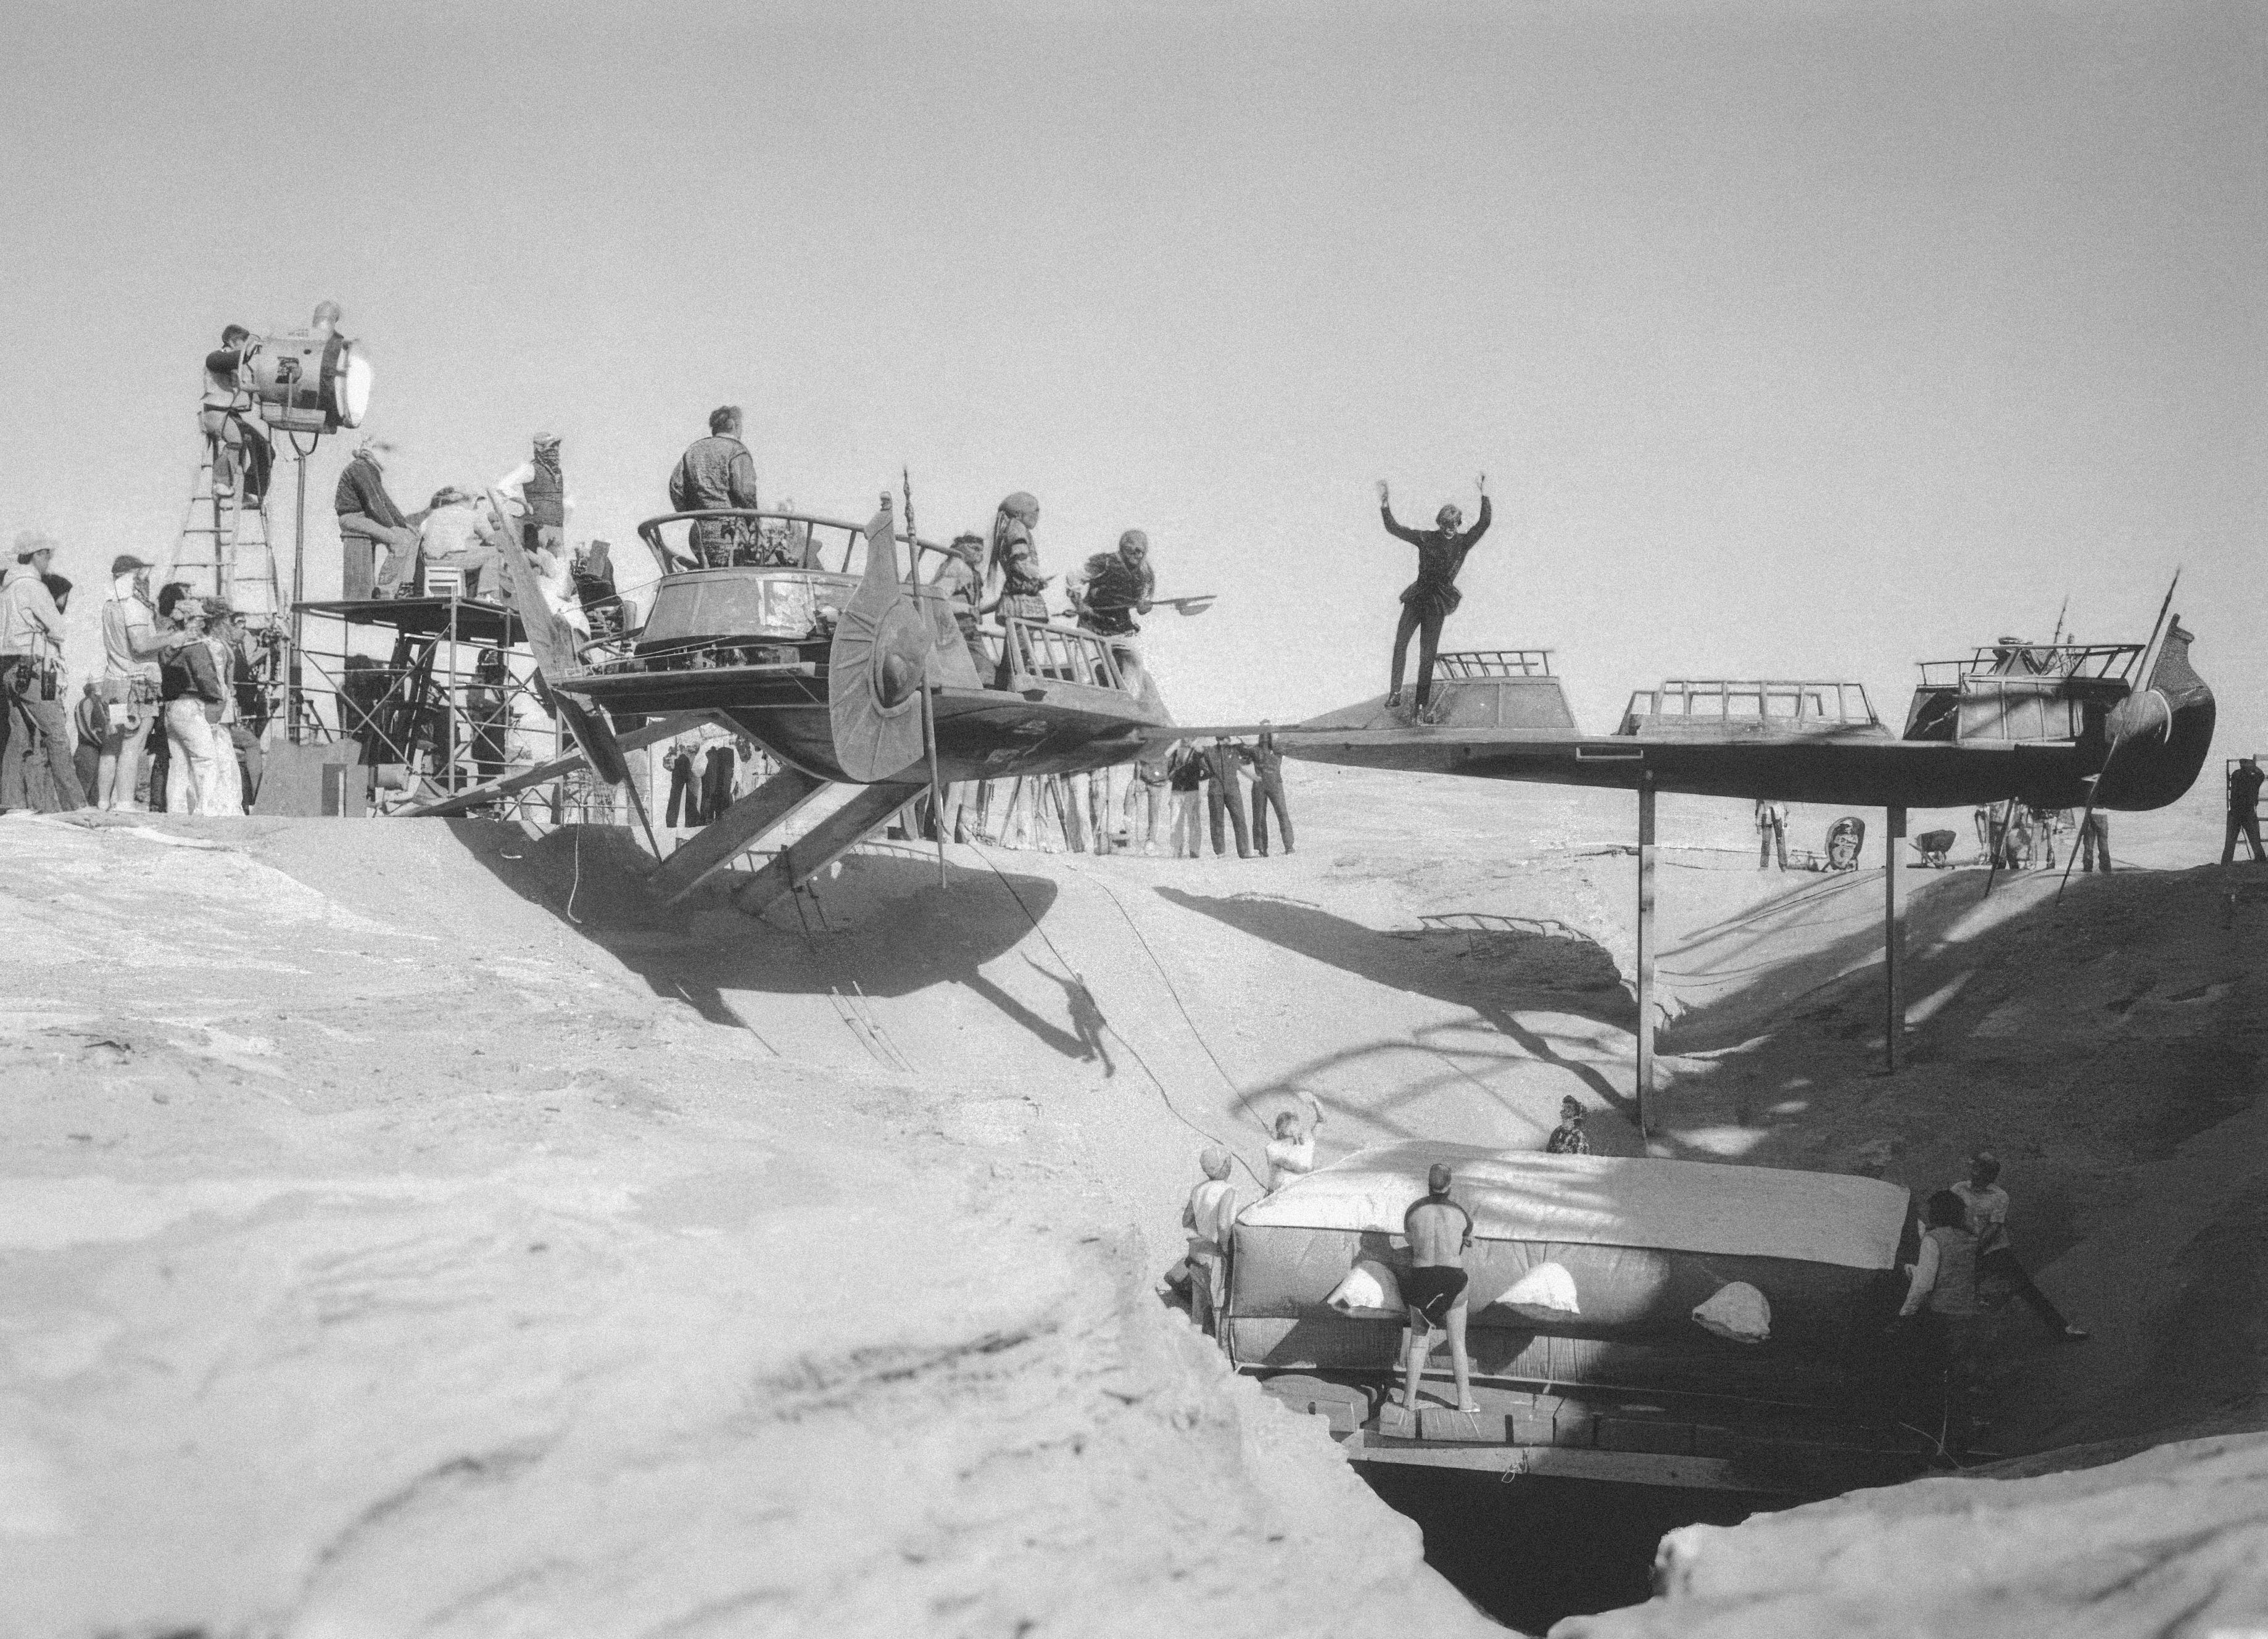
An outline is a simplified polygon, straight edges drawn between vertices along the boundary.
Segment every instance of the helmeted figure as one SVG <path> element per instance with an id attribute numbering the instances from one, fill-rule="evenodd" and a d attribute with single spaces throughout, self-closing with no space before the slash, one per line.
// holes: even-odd
<path id="1" fill-rule="evenodd" d="M 1155 572 L 1148 560 L 1149 543 L 1145 532 L 1130 528 L 1123 533 L 1115 551 L 1093 554 L 1086 562 L 1080 585 L 1073 593 L 1079 626 L 1105 636 L 1131 636 L 1141 630 L 1134 616 L 1149 611 L 1155 591 Z"/>

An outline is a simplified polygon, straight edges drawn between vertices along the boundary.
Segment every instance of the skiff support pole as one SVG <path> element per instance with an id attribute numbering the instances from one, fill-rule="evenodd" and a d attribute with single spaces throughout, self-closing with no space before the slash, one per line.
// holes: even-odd
<path id="1" fill-rule="evenodd" d="M 1652 1136 L 1653 1131 L 1654 1036 L 1653 1009 L 1655 882 L 1656 863 L 1655 827 L 1656 790 L 1652 772 L 1642 772 L 1638 790 L 1638 856 L 1636 964 L 1636 1096 L 1641 1138 Z"/>
<path id="2" fill-rule="evenodd" d="M 1906 808 L 1894 806 L 1886 809 L 1885 921 L 1886 1030 L 1885 1070 L 1894 1073 L 1901 1067 L 1904 1010 L 1903 997 L 1904 928 L 1900 907 L 1899 889 L 1902 845 L 1908 828 Z"/>

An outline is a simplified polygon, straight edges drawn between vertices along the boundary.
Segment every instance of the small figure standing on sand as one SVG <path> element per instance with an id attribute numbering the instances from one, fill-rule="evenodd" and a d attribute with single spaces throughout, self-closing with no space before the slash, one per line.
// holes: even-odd
<path id="1" fill-rule="evenodd" d="M 1784 804 L 1760 799 L 1755 803 L 1755 827 L 1759 836 L 1759 870 L 1769 868 L 1776 848 L 1778 868 L 1784 872 L 1787 867 L 1786 837 L 1787 809 Z"/>
<path id="2" fill-rule="evenodd" d="M 1280 1111 L 1274 1122 L 1274 1137 L 1265 1148 L 1269 1167 L 1268 1188 L 1271 1193 L 1300 1177 L 1314 1170 L 1315 1131 L 1323 1124 L 1324 1116 L 1319 1103 L 1311 1093 L 1301 1092 L 1309 1117 L 1303 1129 L 1298 1111 Z"/>
<path id="3" fill-rule="evenodd" d="M 1205 1178 L 1194 1188 L 1183 1210 L 1182 1223 L 1189 1235 L 1184 1257 L 1165 1275 L 1166 1285 L 1174 1291 L 1188 1290 L 1193 1320 L 1207 1333 L 1226 1296 L 1227 1264 L 1239 1205 L 1234 1186 L 1230 1181 L 1234 1159 L 1226 1147 L 1216 1144 L 1204 1148 L 1199 1160 Z"/>
<path id="4" fill-rule="evenodd" d="M 1580 1102 L 1571 1095 L 1563 1097 L 1560 1108 L 1561 1121 L 1547 1139 L 1546 1154 L 1588 1155 L 1592 1152 L 1585 1128 L 1585 1111 Z"/>
<path id="5" fill-rule="evenodd" d="M 2264 781 L 2268 779 L 2260 767 L 2257 757 L 2249 756 L 2241 759 L 2228 778 L 2227 825 L 2221 865 L 2233 864 L 2240 835 L 2248 842 L 2252 864 L 2268 862 L 2268 850 L 2264 850 L 2257 814 L 2258 799 Z"/>
<path id="6" fill-rule="evenodd" d="M 2011 1205 L 2008 1192 L 1996 1183 L 2002 1167 L 1994 1152 L 1980 1149 L 1971 1158 L 1969 1178 L 1948 1186 L 1964 1205 L 1967 1229 L 1977 1237 L 1977 1269 L 2006 1282 L 2036 1313 L 2058 1341 L 2081 1341 L 2090 1337 L 2088 1332 L 2070 1324 L 2048 1297 L 2036 1286 L 2017 1259 L 2005 1222 Z"/>
<path id="7" fill-rule="evenodd" d="M 1399 706 L 1409 644 L 1414 631 L 1421 640 L 1416 702 L 1419 720 L 1426 722 L 1433 671 L 1444 620 L 1460 606 L 1462 595 L 1454 584 L 1467 555 L 1491 527 L 1491 511 L 1484 473 L 1476 479 L 1480 496 L 1477 520 L 1469 531 L 1463 530 L 1462 509 L 1447 503 L 1438 511 L 1434 530 L 1419 532 L 1399 525 L 1392 516 L 1388 483 L 1381 478 L 1377 484 L 1383 523 L 1388 533 L 1418 548 L 1418 576 L 1401 594 L 1403 609 L 1395 639 L 1388 706 Z"/>
<path id="8" fill-rule="evenodd" d="M 1472 1397 L 1466 1337 L 1468 1275 L 1462 1266 L 1462 1251 L 1473 1243 L 1471 1215 L 1450 1196 L 1452 1172 L 1446 1163 L 1435 1163 L 1429 1171 L 1427 1196 L 1411 1206 L 1405 1214 L 1404 1231 L 1411 1250 L 1413 1267 L 1401 1280 L 1401 1290 L 1409 1312 L 1404 1408 L 1414 1414 L 1425 1362 L 1431 1355 L 1433 1331 L 1437 1326 L 1447 1332 L 1459 1412 L 1476 1412 L 1480 1408 Z"/>

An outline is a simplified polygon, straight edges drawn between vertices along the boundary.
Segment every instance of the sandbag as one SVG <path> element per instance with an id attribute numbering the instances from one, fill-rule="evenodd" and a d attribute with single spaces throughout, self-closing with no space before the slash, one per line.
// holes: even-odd
<path id="1" fill-rule="evenodd" d="M 1548 1259 L 1535 1266 L 1497 1301 L 1497 1306 L 1506 1307 L 1529 1318 L 1548 1321 L 1580 1313 L 1573 1276 L 1565 1266 Z"/>
<path id="2" fill-rule="evenodd" d="M 1395 1274 L 1388 1265 L 1374 1259 L 1359 1259 L 1326 1300 L 1329 1307 L 1351 1317 L 1403 1319 L 1406 1312 Z"/>
<path id="3" fill-rule="evenodd" d="M 1746 1344 L 1760 1344 L 1771 1336 L 1771 1313 L 1768 1301 L 1758 1288 L 1746 1282 L 1734 1281 L 1720 1287 L 1715 1294 L 1691 1311 L 1691 1319 L 1715 1336 Z"/>

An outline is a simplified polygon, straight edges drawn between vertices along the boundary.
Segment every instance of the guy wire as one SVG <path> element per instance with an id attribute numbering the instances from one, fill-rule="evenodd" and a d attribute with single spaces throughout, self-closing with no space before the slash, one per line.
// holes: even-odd
<path id="1" fill-rule="evenodd" d="M 1242 1166 L 1256 1183 L 1265 1188 L 1265 1180 L 1243 1155 L 1218 1136 L 1189 1118 L 1175 1106 L 1163 1082 L 1136 1045 L 1126 1037 L 1105 1015 L 1104 1024 L 1140 1066 L 1156 1090 L 1160 1100 L 1170 1114 L 1189 1129 L 1211 1142 L 1228 1148 L 1236 1163 Z M 1093 993 L 1078 969 L 1069 962 L 1029 909 L 1013 886 L 982 846 L 972 842 L 970 845 L 992 872 L 1063 968 L 1093 1000 Z M 1214 1058 L 1213 1064 L 1244 1104 L 1248 1114 L 1251 1113 L 1248 1099 Z M 1159 971 L 1170 993 L 1174 993 L 1177 1007 L 1181 1006 L 1180 998 L 1160 965 Z M 1267 1129 L 1256 1115 L 1254 1119 L 1264 1133 Z M 1150 952 L 1153 966 L 1159 966 L 1153 952 Z M 1193 1021 L 1189 1022 L 1193 1034 L 1197 1032 Z M 1182 1015 L 1187 1022 L 1189 1015 L 1185 1008 L 1182 1008 Z M 1138 941 L 1142 938 L 1138 927 L 1134 931 Z M 1145 952 L 1149 949 L 1146 940 L 1142 940 Z M 1119 905 L 1122 916 L 1126 916 L 1123 906 Z M 1200 1045 L 1204 1045 L 1202 1034 L 1198 1034 Z M 1206 1046 L 1207 1056 L 1212 1058 L 1210 1048 Z M 1132 927 L 1131 918 L 1128 917 L 1129 927 Z"/>

